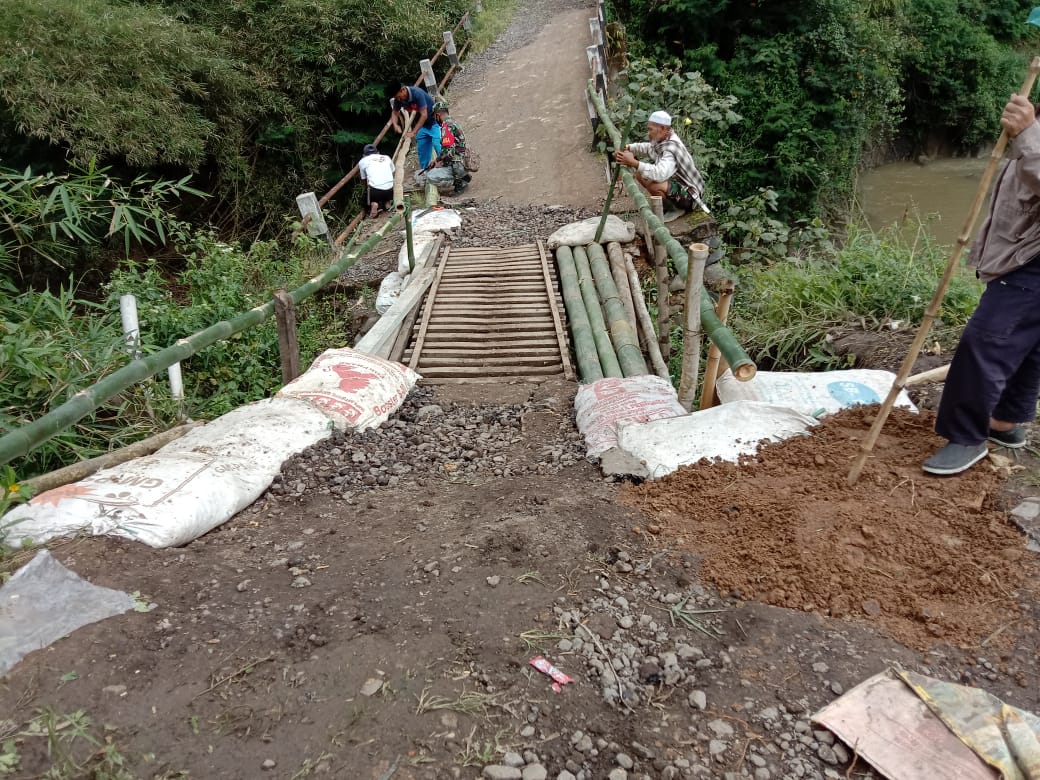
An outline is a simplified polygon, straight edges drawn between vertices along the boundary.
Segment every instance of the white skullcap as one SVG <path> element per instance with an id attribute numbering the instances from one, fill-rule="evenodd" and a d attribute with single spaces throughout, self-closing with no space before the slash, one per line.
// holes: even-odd
<path id="1" fill-rule="evenodd" d="M 662 110 L 652 112 L 647 121 L 663 126 L 670 127 L 672 123 L 672 118 L 668 113 Z"/>

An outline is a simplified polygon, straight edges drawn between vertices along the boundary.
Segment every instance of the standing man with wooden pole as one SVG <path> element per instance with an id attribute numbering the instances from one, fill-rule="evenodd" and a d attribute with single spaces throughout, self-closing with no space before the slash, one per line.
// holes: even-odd
<path id="1" fill-rule="evenodd" d="M 970 261 L 987 286 L 979 305 L 965 329 L 947 379 L 937 419 L 937 431 L 950 441 L 923 464 L 927 474 L 950 475 L 965 471 L 987 455 L 986 439 L 1011 447 L 1025 446 L 1025 431 L 1020 424 L 1035 417 L 1040 381 L 1040 235 L 1035 228 L 1040 221 L 1040 128 L 1028 96 L 1040 70 L 1040 57 L 1034 58 L 1020 92 L 1012 95 L 1001 116 L 1002 131 L 942 278 L 891 389 L 862 445 L 846 481 L 855 484 L 928 334 L 983 203 L 997 165 L 1011 139 L 1013 153 L 1000 178 L 987 220 L 981 229 Z"/>

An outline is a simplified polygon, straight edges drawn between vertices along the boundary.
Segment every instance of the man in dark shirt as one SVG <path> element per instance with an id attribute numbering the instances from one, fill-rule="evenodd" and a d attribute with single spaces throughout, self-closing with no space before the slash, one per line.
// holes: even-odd
<path id="1" fill-rule="evenodd" d="M 434 101 L 427 92 L 417 87 L 401 84 L 393 97 L 391 122 L 396 132 L 402 132 L 404 128 L 403 111 L 409 111 L 416 115 L 407 136 L 415 139 L 420 169 L 425 170 L 433 159 L 441 153 L 440 134 L 440 127 L 434 116 Z"/>

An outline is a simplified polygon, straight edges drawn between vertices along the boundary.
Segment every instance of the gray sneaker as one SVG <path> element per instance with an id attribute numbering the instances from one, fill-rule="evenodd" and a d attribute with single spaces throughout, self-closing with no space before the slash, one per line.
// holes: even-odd
<path id="1" fill-rule="evenodd" d="M 925 461 L 922 468 L 927 473 L 938 475 L 954 475 L 965 471 L 988 455 L 988 448 L 984 443 L 976 445 L 961 445 L 950 442 Z"/>
<path id="2" fill-rule="evenodd" d="M 1027 433 L 1024 425 L 1019 424 L 1009 430 L 1003 431 L 998 431 L 991 428 L 988 435 L 988 440 L 1007 448 L 1014 449 L 1024 448 L 1027 443 Z"/>

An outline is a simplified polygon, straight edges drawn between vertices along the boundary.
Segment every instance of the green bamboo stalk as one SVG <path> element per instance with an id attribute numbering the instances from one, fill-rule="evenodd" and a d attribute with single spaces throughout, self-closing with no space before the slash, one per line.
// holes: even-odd
<path id="1" fill-rule="evenodd" d="M 206 347 L 260 324 L 275 314 L 273 300 L 179 340 L 174 344 L 158 352 L 133 361 L 93 385 L 78 392 L 67 402 L 29 424 L 12 431 L 0 438 L 0 466 L 24 455 L 80 420 L 106 401 L 132 385 L 145 380 L 175 363 L 183 361 Z M 289 293 L 294 303 L 307 299 L 324 286 L 338 277 L 381 240 L 389 228 L 401 219 L 400 214 L 394 214 L 388 221 L 356 250 L 348 254 L 341 254 L 337 262 L 323 272 Z"/>
<path id="2" fill-rule="evenodd" d="M 756 370 L 755 363 L 750 359 L 733 334 L 717 317 L 710 295 L 705 290 L 700 299 L 700 317 L 705 336 L 717 346 L 738 379 L 744 381 L 753 377 Z M 657 240 L 665 246 L 680 276 L 685 280 L 687 272 L 687 253 L 680 243 L 673 237 L 666 227 L 654 214 L 646 197 L 627 168 L 622 168 L 621 176 L 626 188 Z M 588 91 L 604 127 L 614 143 L 620 142 L 620 134 L 610 119 L 603 101 L 590 80 Z"/>
<path id="3" fill-rule="evenodd" d="M 586 249 L 595 284 L 607 315 L 610 333 L 621 369 L 626 377 L 640 375 L 649 373 L 638 342 L 638 336 L 629 319 L 616 284 L 611 273 L 609 263 L 601 245 L 592 243 Z"/>
<path id="4" fill-rule="evenodd" d="M 571 333 L 580 376 L 585 383 L 604 378 L 603 373 L 585 306 L 582 297 L 572 251 L 570 247 L 562 246 L 555 251 L 561 289 Z"/>
<path id="5" fill-rule="evenodd" d="M 608 217 L 612 200 L 614 196 L 619 173 L 621 165 L 615 162 L 612 167 L 611 176 L 607 195 L 598 226 L 594 238 L 594 243 L 599 244 Z M 623 149 L 630 135 L 634 116 L 630 104 L 625 130 L 620 144 L 618 148 L 619 150 Z"/>
<path id="6" fill-rule="evenodd" d="M 606 377 L 623 377 L 624 373 L 621 368 L 607 329 L 589 262 L 588 256 L 584 247 L 578 246 L 572 248 L 579 285 L 603 372 Z"/>

